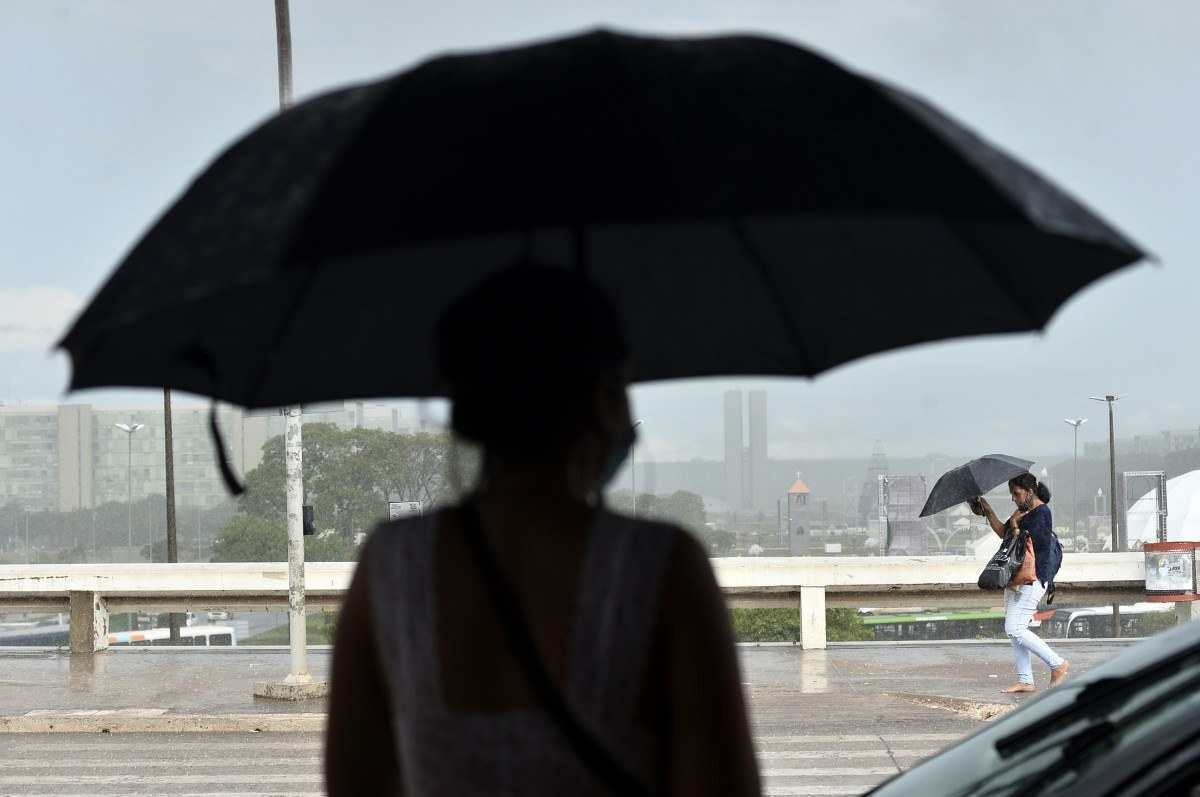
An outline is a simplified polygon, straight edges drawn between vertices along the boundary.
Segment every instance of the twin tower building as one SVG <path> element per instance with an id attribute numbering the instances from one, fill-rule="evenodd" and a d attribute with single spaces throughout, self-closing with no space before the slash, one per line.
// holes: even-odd
<path id="1" fill-rule="evenodd" d="M 725 499 L 732 510 L 775 512 L 775 495 L 769 484 L 767 452 L 767 396 L 765 390 L 731 390 L 724 393 L 724 465 Z"/>

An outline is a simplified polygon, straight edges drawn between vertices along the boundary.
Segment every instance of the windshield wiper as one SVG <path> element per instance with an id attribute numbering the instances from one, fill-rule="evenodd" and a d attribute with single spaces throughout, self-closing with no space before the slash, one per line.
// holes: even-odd
<path id="1" fill-rule="evenodd" d="M 1082 685 L 1073 702 L 1050 714 L 1034 725 L 1027 726 L 996 741 L 995 748 L 1001 757 L 1007 758 L 1042 740 L 1060 728 L 1082 720 L 1102 717 L 1133 699 L 1146 687 L 1158 686 L 1166 678 L 1177 673 L 1200 658 L 1200 647 L 1194 646 L 1126 676 L 1104 678 Z"/>

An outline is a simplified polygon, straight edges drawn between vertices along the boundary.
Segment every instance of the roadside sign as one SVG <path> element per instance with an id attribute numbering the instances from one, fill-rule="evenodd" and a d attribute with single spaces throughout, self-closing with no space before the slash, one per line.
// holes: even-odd
<path id="1" fill-rule="evenodd" d="M 389 502 L 389 520 L 395 520 L 422 514 L 423 503 L 419 501 L 411 501 L 407 502 Z"/>

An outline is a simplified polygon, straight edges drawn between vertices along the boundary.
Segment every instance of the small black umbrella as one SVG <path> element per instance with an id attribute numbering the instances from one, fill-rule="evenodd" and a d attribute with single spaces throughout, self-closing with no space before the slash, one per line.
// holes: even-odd
<path id="1" fill-rule="evenodd" d="M 1040 329 L 1067 298 L 1094 280 L 1142 258 L 1143 251 L 1060 190 L 918 98 L 787 43 L 751 36 L 690 40 L 645 38 L 600 31 L 521 48 L 438 58 L 395 77 L 325 94 L 266 121 L 214 161 L 136 245 L 60 343 L 73 358 L 71 387 L 168 386 L 255 408 L 360 397 L 436 395 L 429 329 L 445 305 L 485 274 L 525 257 L 587 269 L 617 301 L 635 354 L 634 379 L 750 374 L 808 376 L 873 352 L 950 337 Z"/>
<path id="2" fill-rule="evenodd" d="M 1027 472 L 1033 461 L 1002 454 L 989 454 L 966 463 L 951 470 L 942 475 L 932 489 L 919 516 L 926 517 L 982 495 L 1019 474 Z"/>

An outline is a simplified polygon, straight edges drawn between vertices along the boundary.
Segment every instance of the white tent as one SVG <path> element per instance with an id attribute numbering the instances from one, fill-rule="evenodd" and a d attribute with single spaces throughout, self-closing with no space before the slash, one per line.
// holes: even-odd
<path id="1" fill-rule="evenodd" d="M 1200 470 L 1195 470 L 1167 481 L 1167 541 L 1200 541 Z M 1155 491 L 1151 490 L 1131 505 L 1128 512 L 1128 538 L 1131 544 L 1157 542 L 1157 505 Z"/>

